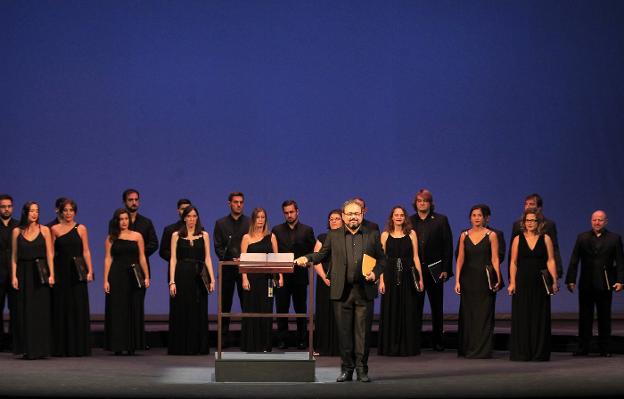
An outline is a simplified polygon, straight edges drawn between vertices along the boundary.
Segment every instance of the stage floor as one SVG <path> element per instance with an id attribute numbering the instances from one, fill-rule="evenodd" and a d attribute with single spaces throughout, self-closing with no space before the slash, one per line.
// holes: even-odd
<path id="1" fill-rule="evenodd" d="M 495 352 L 494 359 L 470 360 L 457 358 L 455 351 L 450 350 L 440 353 L 425 349 L 419 357 L 381 357 L 372 353 L 369 363 L 372 384 L 354 382 L 336 383 L 335 379 L 339 372 L 339 357 L 317 357 L 315 383 L 214 383 L 214 356 L 167 356 L 165 348 L 153 348 L 133 356 L 115 356 L 100 349 L 94 349 L 93 356 L 84 358 L 52 358 L 40 360 L 21 360 L 6 352 L 0 353 L 0 393 L 4 396 L 134 397 L 270 397 L 274 398 L 385 397 L 487 397 L 624 396 L 624 356 L 618 355 L 611 358 L 591 357 L 577 358 L 568 353 L 553 353 L 551 362 L 512 362 L 508 360 L 508 352 Z"/>

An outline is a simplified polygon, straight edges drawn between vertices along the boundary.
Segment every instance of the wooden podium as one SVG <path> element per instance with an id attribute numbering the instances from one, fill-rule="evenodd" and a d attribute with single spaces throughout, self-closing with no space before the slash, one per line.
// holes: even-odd
<path id="1" fill-rule="evenodd" d="M 296 266 L 291 262 L 224 261 L 220 261 L 218 265 L 218 302 L 217 325 L 217 351 L 215 355 L 215 382 L 315 382 L 315 362 L 313 344 L 313 291 L 314 287 L 313 268 L 308 266 L 309 279 L 307 313 L 252 313 L 248 312 L 232 313 L 222 313 L 222 267 L 237 267 L 240 273 L 293 273 Z M 278 351 L 265 353 L 227 352 L 222 351 L 222 317 L 237 318 L 254 317 L 285 318 L 291 317 L 307 319 L 308 343 L 308 352 L 295 351 L 291 352 Z"/>

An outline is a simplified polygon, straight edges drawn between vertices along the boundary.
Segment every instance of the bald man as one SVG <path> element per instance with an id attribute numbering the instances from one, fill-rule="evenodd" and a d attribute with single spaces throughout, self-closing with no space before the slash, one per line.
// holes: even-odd
<path id="1" fill-rule="evenodd" d="M 566 278 L 567 289 L 571 292 L 575 292 L 577 277 L 577 267 L 580 259 L 581 269 L 578 287 L 579 295 L 579 346 L 574 356 L 585 356 L 589 354 L 593 326 L 594 306 L 597 310 L 600 355 L 604 357 L 611 357 L 610 341 L 611 333 L 611 317 L 612 291 L 618 292 L 622 290 L 624 281 L 624 256 L 621 236 L 605 229 L 608 222 L 607 214 L 601 210 L 596 210 L 591 217 L 591 230 L 580 234 L 577 238 L 570 261 Z"/>

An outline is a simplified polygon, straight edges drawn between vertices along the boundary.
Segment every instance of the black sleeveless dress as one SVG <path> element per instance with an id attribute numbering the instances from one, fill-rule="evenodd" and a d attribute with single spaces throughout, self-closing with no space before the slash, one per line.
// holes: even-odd
<path id="1" fill-rule="evenodd" d="M 248 352 L 268 352 L 272 350 L 272 318 L 250 318 L 246 317 L 241 320 L 241 335 L 240 350 Z M 250 291 L 243 291 L 243 302 L 242 307 L 244 312 L 273 313 L 273 298 L 268 296 L 269 283 L 272 278 L 272 274 L 258 273 L 248 273 L 247 276 L 250 283 Z M 271 233 L 259 241 L 248 245 L 247 253 L 272 253 Z"/>
<path id="2" fill-rule="evenodd" d="M 410 268 L 414 267 L 412 242 L 410 236 L 406 235 L 400 238 L 395 238 L 389 235 L 386 244 L 387 265 L 384 270 L 385 293 L 382 297 L 379 330 L 378 355 L 403 356 L 419 355 L 421 346 L 422 307 L 418 306 L 419 296 L 425 295 L 416 290 Z M 401 267 L 399 272 L 399 258 Z"/>
<path id="3" fill-rule="evenodd" d="M 168 355 L 192 355 L 209 353 L 208 324 L 208 294 L 198 274 L 204 266 L 205 254 L 205 248 L 203 236 L 192 241 L 181 237 L 177 240 L 176 256 L 177 260 L 175 274 L 176 296 L 170 299 Z"/>
<path id="4" fill-rule="evenodd" d="M 551 319 L 551 308 L 550 297 L 546 292 L 541 276 L 541 270 L 546 269 L 548 256 L 544 238 L 541 234 L 534 249 L 530 250 L 524 234 L 520 234 L 518 247 L 516 281 L 516 291 L 512 298 L 512 323 L 510 339 L 510 359 L 520 361 L 548 361 L 550 357 Z"/>
<path id="5" fill-rule="evenodd" d="M 12 325 L 13 329 L 13 350 L 15 354 L 23 354 L 24 358 L 35 359 L 49 356 L 51 352 L 51 316 L 50 312 L 51 304 L 51 290 L 47 282 L 41 285 L 35 259 L 46 259 L 46 244 L 43 236 L 40 232 L 34 240 L 29 241 L 20 234 L 17 239 L 17 276 L 19 288 L 15 293 L 15 321 Z"/>
<path id="6" fill-rule="evenodd" d="M 316 284 L 315 313 L 314 345 L 315 351 L 321 355 L 332 356 L 340 355 L 338 343 L 338 332 L 335 320 L 333 306 L 330 297 L 330 287 L 325 284 L 321 278 L 317 275 Z M 329 278 L 330 261 L 322 262 L 323 270 Z M 323 244 L 328 234 L 324 233 L 316 238 Z"/>
<path id="7" fill-rule="evenodd" d="M 464 264 L 461 271 L 460 280 L 461 289 L 458 328 L 458 356 L 469 358 L 491 358 L 493 349 L 495 310 L 495 304 L 496 294 L 489 287 L 485 266 L 491 263 L 491 244 L 488 232 L 480 242 L 475 245 L 467 234 L 464 239 Z"/>
<path id="8" fill-rule="evenodd" d="M 113 243 L 111 248 L 112 262 L 108 277 L 108 281 L 110 285 L 110 293 L 106 295 L 105 310 L 106 349 L 116 352 L 126 351 L 131 352 L 145 347 L 143 290 L 138 288 L 133 276 L 130 265 L 139 263 L 139 250 L 137 241 L 117 239 Z"/>
<path id="9" fill-rule="evenodd" d="M 55 256 L 54 260 L 55 272 L 55 284 L 52 290 L 52 352 L 54 356 L 86 356 L 91 354 L 90 315 L 87 282 L 80 282 L 72 258 L 83 255 L 83 244 L 78 232 L 78 223 L 69 232 L 55 239 Z"/>

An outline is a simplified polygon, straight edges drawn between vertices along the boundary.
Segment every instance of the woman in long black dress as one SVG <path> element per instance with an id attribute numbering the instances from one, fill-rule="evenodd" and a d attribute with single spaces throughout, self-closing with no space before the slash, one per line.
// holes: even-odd
<path id="1" fill-rule="evenodd" d="M 336 356 L 340 354 L 338 344 L 338 332 L 335 321 L 333 307 L 330 297 L 330 288 L 331 282 L 327 277 L 331 269 L 330 261 L 327 261 L 314 266 L 317 276 L 316 287 L 315 310 L 314 345 L 315 351 L 321 355 Z M 330 212 L 328 216 L 328 229 L 333 230 L 339 228 L 343 225 L 341 211 L 340 209 L 335 209 Z M 313 252 L 318 252 L 327 237 L 327 233 L 323 233 L 318 236 Z"/>
<path id="2" fill-rule="evenodd" d="M 138 265 L 144 274 L 143 286 L 148 289 L 150 282 L 150 278 L 144 253 L 144 243 L 141 233 L 129 230 L 130 214 L 125 208 L 116 210 L 110 223 L 108 236 L 105 241 L 104 280 L 104 290 L 106 295 L 105 308 L 105 325 L 106 341 L 105 348 L 119 355 L 125 350 L 129 355 L 133 355 L 136 349 L 141 349 L 145 347 L 143 290 L 139 287 L 139 283 L 132 269 L 132 265 Z"/>
<path id="3" fill-rule="evenodd" d="M 379 333 L 378 354 L 390 356 L 411 356 L 420 354 L 422 319 L 422 307 L 417 306 L 418 301 L 423 299 L 424 284 L 422 278 L 422 271 L 417 248 L 418 242 L 416 233 L 412 228 L 405 209 L 401 206 L 394 206 L 391 211 L 384 231 L 381 235 L 381 243 L 387 257 L 387 266 L 380 278 L 378 291 L 382 294 Z M 411 268 L 416 268 L 418 289 L 416 288 Z"/>
<path id="4" fill-rule="evenodd" d="M 169 332 L 168 355 L 192 355 L 209 353 L 208 324 L 208 294 L 214 290 L 214 277 L 213 268 L 210 256 L 210 245 L 208 232 L 204 231 L 200 220 L 198 210 L 192 206 L 187 206 L 181 216 L 184 224 L 180 230 L 173 233 L 171 241 L 170 276 L 169 284 L 170 298 Z M 199 275 L 202 268 L 206 268 L 210 280 L 208 292 Z"/>
<path id="5" fill-rule="evenodd" d="M 242 307 L 244 312 L 265 313 L 273 313 L 273 298 L 269 294 L 269 289 L 273 281 L 273 275 L 264 273 L 242 273 L 243 299 Z M 256 208 L 252 211 L 249 232 L 243 236 L 241 243 L 241 253 L 278 253 L 277 239 L 269 230 L 266 212 L 263 208 Z M 241 338 L 240 347 L 242 351 L 251 352 L 270 352 L 272 348 L 272 318 L 250 318 L 246 317 L 241 320 Z M 280 273 L 279 280 L 279 286 L 283 286 L 283 277 Z"/>
<path id="6" fill-rule="evenodd" d="M 522 234 L 515 237 L 512 243 L 510 266 L 510 282 L 508 291 L 512 298 L 512 323 L 510 341 L 510 359 L 520 361 L 546 361 L 550 359 L 551 317 L 550 296 L 547 292 L 542 271 L 547 270 L 552 280 L 551 292 L 555 294 L 558 290 L 556 269 L 552 239 L 547 235 L 542 233 L 544 218 L 535 208 L 528 208 L 524 213 L 521 222 Z"/>
<path id="7" fill-rule="evenodd" d="M 65 198 L 59 206 L 59 212 L 61 216 L 61 221 L 52 227 L 51 231 L 55 252 L 55 285 L 52 291 L 52 333 L 53 339 L 52 352 L 54 356 L 86 356 L 91 355 L 90 315 L 87 283 L 93 281 L 93 271 L 86 227 L 74 221 L 77 210 L 77 205 L 73 200 Z M 81 258 L 87 268 L 86 273 L 86 280 L 81 281 L 75 263 L 77 258 Z"/>
<path id="8" fill-rule="evenodd" d="M 488 358 L 492 356 L 493 347 L 496 291 L 499 289 L 501 280 L 500 265 L 498 257 L 498 239 L 496 234 L 485 227 L 489 208 L 483 205 L 475 205 L 470 209 L 469 216 L 472 227 L 461 234 L 459 243 L 458 256 L 456 266 L 456 278 L 455 291 L 460 297 L 460 306 L 458 328 L 458 356 L 469 358 Z M 491 265 L 496 275 L 497 282 L 491 290 L 486 271 L 486 265 Z"/>
<path id="9" fill-rule="evenodd" d="M 55 273 L 52 242 L 49 228 L 39 224 L 39 205 L 35 202 L 28 202 L 23 206 L 20 225 L 12 231 L 12 285 L 15 290 L 14 321 L 12 322 L 13 350 L 15 354 L 22 355 L 26 359 L 34 359 L 48 357 L 51 352 L 50 288 L 55 284 Z M 42 264 L 47 263 L 49 277 L 42 282 L 38 269 L 37 263 Z"/>

